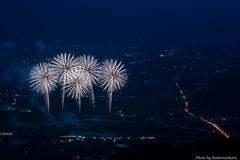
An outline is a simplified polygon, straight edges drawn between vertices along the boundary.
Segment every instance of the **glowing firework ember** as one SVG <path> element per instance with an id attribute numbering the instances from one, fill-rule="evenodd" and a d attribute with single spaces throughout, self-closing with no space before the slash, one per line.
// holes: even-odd
<path id="1" fill-rule="evenodd" d="M 44 94 L 45 99 L 45 103 L 48 111 L 48 116 L 50 111 L 49 98 L 49 93 L 55 89 L 56 85 L 56 77 L 54 73 L 55 72 L 53 68 L 47 63 L 40 63 L 33 67 L 33 68 L 30 72 L 30 79 L 29 77 L 30 88 L 34 91 L 35 91 L 39 94 Z"/>
<path id="2" fill-rule="evenodd" d="M 96 84 L 97 80 L 98 82 L 99 72 L 99 65 L 98 60 L 93 57 L 94 56 L 89 56 L 83 55 L 78 58 L 79 63 L 81 67 L 84 72 L 84 76 L 85 75 L 87 80 L 89 83 L 90 90 L 91 94 L 91 99 L 94 111 L 95 113 L 95 104 L 93 88 L 93 84 L 97 85 Z"/>
<path id="3" fill-rule="evenodd" d="M 85 95 L 89 90 L 89 85 L 88 80 L 87 80 L 85 75 L 83 74 L 85 73 L 80 67 L 76 67 L 72 69 L 71 70 L 71 76 L 66 82 L 66 92 L 68 93 L 67 96 L 70 96 L 75 99 L 78 100 L 79 114 L 81 110 L 81 97 Z"/>
<path id="4" fill-rule="evenodd" d="M 59 55 L 55 56 L 51 62 L 53 67 L 54 67 L 56 71 L 56 75 L 58 76 L 58 81 L 62 86 L 62 113 L 63 111 L 64 105 L 65 87 L 66 82 L 70 77 L 71 69 L 77 66 L 77 62 L 75 58 L 74 60 L 74 56 L 69 55 L 71 54 L 62 53 Z"/>
<path id="5" fill-rule="evenodd" d="M 107 91 L 109 95 L 109 115 L 111 112 L 112 94 L 112 93 L 121 89 L 122 88 L 123 88 L 127 81 L 128 77 L 126 72 L 128 71 L 125 69 L 123 69 L 124 65 L 120 62 L 118 64 L 117 60 L 113 61 L 111 58 L 111 60 L 107 60 L 102 63 L 101 68 L 100 87 L 104 88 L 102 89 Z"/>

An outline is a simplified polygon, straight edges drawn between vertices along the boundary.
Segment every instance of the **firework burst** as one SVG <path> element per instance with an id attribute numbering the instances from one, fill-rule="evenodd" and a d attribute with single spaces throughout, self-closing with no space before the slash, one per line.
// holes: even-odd
<path id="1" fill-rule="evenodd" d="M 88 79 L 87 79 L 84 71 L 79 67 L 76 67 L 71 69 L 71 76 L 66 83 L 66 88 L 67 96 L 71 96 L 71 98 L 76 99 L 78 102 L 79 112 L 80 114 L 81 108 L 81 97 L 85 95 L 89 90 L 89 84 Z"/>
<path id="2" fill-rule="evenodd" d="M 48 112 L 48 116 L 50 111 L 49 97 L 49 93 L 55 89 L 56 85 L 56 77 L 54 73 L 55 72 L 53 68 L 52 68 L 50 64 L 46 63 L 42 62 L 44 63 L 40 63 L 33 67 L 33 68 L 30 72 L 30 76 L 29 80 L 30 86 L 31 89 L 39 94 L 44 94 L 45 104 L 47 108 Z"/>
<path id="3" fill-rule="evenodd" d="M 62 88 L 62 113 L 63 111 L 64 105 L 65 89 L 65 85 L 67 81 L 70 77 L 71 71 L 71 69 L 77 66 L 78 64 L 76 60 L 75 58 L 74 60 L 74 56 L 69 55 L 71 54 L 61 53 L 62 54 L 58 55 L 52 59 L 51 63 L 53 67 L 56 71 L 56 75 L 58 76 L 58 82 L 61 84 Z"/>
<path id="4" fill-rule="evenodd" d="M 111 58 L 111 60 L 105 60 L 102 64 L 100 68 L 101 70 L 100 82 L 100 87 L 104 88 L 102 89 L 107 91 L 109 95 L 109 115 L 111 112 L 112 94 L 114 92 L 119 90 L 124 87 L 124 86 L 126 83 L 128 78 L 127 71 L 126 69 L 123 69 L 124 66 L 120 60 L 119 64 L 116 59 L 114 62 Z"/>
<path id="5" fill-rule="evenodd" d="M 89 56 L 83 55 L 78 58 L 78 61 L 83 71 L 85 76 L 86 76 L 86 78 L 89 83 L 90 90 L 91 94 L 91 100 L 93 107 L 95 113 L 95 102 L 93 88 L 93 84 L 97 85 L 96 84 L 97 80 L 98 82 L 99 72 L 99 64 L 97 58 L 96 60 L 93 56 L 87 55 Z"/>

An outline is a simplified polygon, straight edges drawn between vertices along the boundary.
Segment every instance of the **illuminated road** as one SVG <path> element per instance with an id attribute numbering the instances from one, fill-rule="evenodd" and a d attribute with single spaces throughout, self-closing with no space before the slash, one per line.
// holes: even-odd
<path id="1" fill-rule="evenodd" d="M 191 116 L 197 118 L 195 119 L 199 119 L 204 122 L 210 125 L 216 129 L 223 135 L 227 138 L 228 138 L 231 136 L 221 128 L 214 122 L 212 122 L 203 118 L 204 117 L 199 117 L 195 115 L 189 111 L 189 104 L 186 100 L 186 96 L 184 94 L 182 90 L 179 90 L 180 94 L 181 92 L 181 96 L 185 101 L 185 109 L 184 109 L 186 113 L 187 113 Z M 178 87 L 179 85 L 176 81 L 176 86 Z"/>

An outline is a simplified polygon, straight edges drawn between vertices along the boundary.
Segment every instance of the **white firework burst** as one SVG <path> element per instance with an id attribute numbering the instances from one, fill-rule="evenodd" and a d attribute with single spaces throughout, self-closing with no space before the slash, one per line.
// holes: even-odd
<path id="1" fill-rule="evenodd" d="M 66 83 L 66 88 L 67 96 L 71 96 L 71 98 L 78 100 L 79 114 L 81 110 L 81 97 L 85 95 L 89 90 L 89 83 L 87 79 L 84 71 L 79 67 L 76 67 L 71 69 L 71 76 Z"/>
<path id="2" fill-rule="evenodd" d="M 30 86 L 31 89 L 39 94 L 44 94 L 45 99 L 45 103 L 48 111 L 48 116 L 50 107 L 49 102 L 49 93 L 55 89 L 56 85 L 56 77 L 54 72 L 55 72 L 54 70 L 49 63 L 42 62 L 44 63 L 40 63 L 33 67 L 33 68 L 30 72 L 30 76 L 29 80 Z"/>
<path id="3" fill-rule="evenodd" d="M 109 115 L 111 112 L 112 94 L 114 92 L 119 90 L 124 87 L 124 86 L 126 83 L 128 78 L 127 71 L 126 69 L 123 69 L 124 66 L 120 60 L 119 64 L 116 59 L 114 62 L 111 58 L 111 60 L 106 60 L 102 63 L 101 67 L 100 80 L 100 87 L 101 87 L 109 93 Z"/>
<path id="4" fill-rule="evenodd" d="M 58 82 L 61 84 L 62 88 L 62 113 L 63 111 L 64 105 L 65 87 L 66 82 L 67 82 L 71 75 L 71 69 L 77 66 L 78 64 L 76 58 L 75 60 L 73 55 L 72 57 L 71 54 L 64 53 L 60 53 L 62 54 L 55 56 L 51 62 L 53 68 L 54 67 L 56 71 L 56 73 L 58 77 Z"/>
<path id="5" fill-rule="evenodd" d="M 82 57 L 81 55 L 78 59 L 79 64 L 83 71 L 84 71 L 84 76 L 85 74 L 87 81 L 88 79 L 91 95 L 91 99 L 94 111 L 95 113 L 95 104 L 93 88 L 93 84 L 95 84 L 96 86 L 99 76 L 99 65 L 98 60 L 94 58 L 94 56 L 87 55 L 89 56 L 84 55 Z"/>

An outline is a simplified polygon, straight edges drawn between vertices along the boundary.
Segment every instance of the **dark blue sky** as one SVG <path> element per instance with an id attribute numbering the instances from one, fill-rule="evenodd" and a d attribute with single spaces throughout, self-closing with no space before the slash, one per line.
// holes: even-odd
<path id="1" fill-rule="evenodd" d="M 208 0 L 196 0 L 192 1 L 182 0 L 184 1 L 176 0 L 163 1 L 157 0 L 123 0 L 119 1 L 107 0 L 55 0 L 0 0 L 0 33 L 4 34 L 8 34 L 21 32 L 33 39 L 41 39 L 53 41 L 59 40 L 71 42 L 72 41 L 113 41 L 136 40 L 140 38 L 156 40 L 162 41 L 167 40 L 183 40 L 212 39 L 237 39 L 240 35 L 240 1 L 234 0 L 230 1 Z"/>

